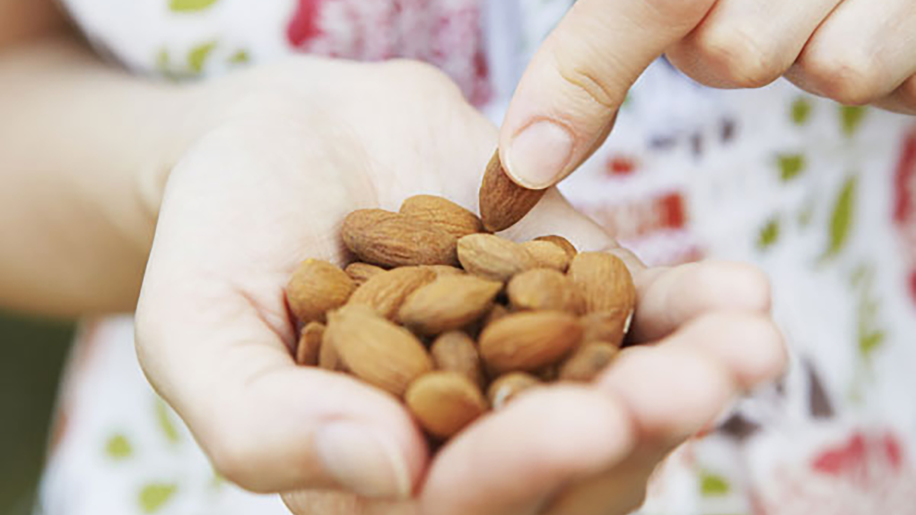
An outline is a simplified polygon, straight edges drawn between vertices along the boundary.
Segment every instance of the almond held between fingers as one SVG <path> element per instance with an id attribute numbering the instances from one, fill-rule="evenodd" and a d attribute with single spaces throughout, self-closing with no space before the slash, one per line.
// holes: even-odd
<path id="1" fill-rule="evenodd" d="M 460 373 L 468 378 L 477 385 L 483 385 L 483 377 L 479 355 L 475 343 L 467 334 L 461 331 L 451 331 L 441 334 L 432 344 L 430 350 L 436 369 Z"/>
<path id="2" fill-rule="evenodd" d="M 554 269 L 538 268 L 523 272 L 514 276 L 508 284 L 507 290 L 510 303 L 515 310 L 553 310 L 564 311 L 574 314 L 580 314 L 584 307 L 584 302 L 578 290 L 567 276 Z"/>
<path id="3" fill-rule="evenodd" d="M 558 235 L 546 235 L 534 239 L 534 241 L 545 241 L 553 243 L 563 249 L 571 260 L 578 252 L 575 246 L 567 239 Z"/>
<path id="4" fill-rule="evenodd" d="M 611 344 L 602 342 L 595 342 L 582 345 L 564 361 L 559 370 L 559 380 L 587 382 L 591 381 L 615 359 L 619 351 L 617 347 Z"/>
<path id="5" fill-rule="evenodd" d="M 297 364 L 307 366 L 314 366 L 318 364 L 321 345 L 325 328 L 324 324 L 314 321 L 309 323 L 302 329 L 296 352 L 296 360 Z"/>
<path id="6" fill-rule="evenodd" d="M 327 339 L 331 341 L 349 371 L 364 381 L 379 387 L 397 396 L 402 396 L 409 384 L 416 378 L 432 369 L 432 361 L 421 342 L 405 328 L 396 325 L 382 317 L 366 306 L 348 305 L 328 315 L 328 323 L 325 333 Z"/>
<path id="7" fill-rule="evenodd" d="M 547 190 L 531 190 L 520 186 L 510 179 L 501 164 L 498 149 L 494 154 L 487 166 L 479 193 L 479 204 L 482 220 L 485 228 L 491 231 L 496 232 L 509 228 L 524 217 L 538 202 Z"/>
<path id="8" fill-rule="evenodd" d="M 633 315 L 633 310 L 625 311 L 621 308 L 608 311 L 588 313 L 580 318 L 580 323 L 583 328 L 582 342 L 605 342 L 620 348 Z"/>
<path id="9" fill-rule="evenodd" d="M 375 265 L 359 262 L 355 262 L 348 265 L 345 269 L 345 271 L 355 283 L 359 286 L 366 282 L 369 278 L 377 274 L 385 271 L 385 269 Z"/>
<path id="10" fill-rule="evenodd" d="M 434 271 L 426 267 L 416 266 L 396 268 L 374 275 L 354 291 L 349 300 L 347 305 L 364 305 L 370 307 L 383 317 L 390 319 L 394 319 L 404 300 L 416 289 L 433 281 L 436 276 Z"/>
<path id="11" fill-rule="evenodd" d="M 405 400 L 408 407 L 420 424 L 429 434 L 442 438 L 447 438 L 455 434 L 472 422 L 487 410 L 487 404 L 478 386 L 462 374 L 448 371 L 434 371 L 421 376 L 411 383 L 405 394 Z"/>
<path id="12" fill-rule="evenodd" d="M 472 212 L 453 202 L 442 197 L 430 195 L 416 195 L 405 200 L 401 206 L 399 213 L 414 217 L 448 233 L 457 238 L 470 234 L 484 231 L 481 220 Z"/>
<path id="13" fill-rule="evenodd" d="M 520 244 L 525 248 L 538 264 L 539 267 L 555 269 L 561 272 L 566 272 L 571 259 L 564 249 L 553 243 L 546 241 L 529 241 Z"/>
<path id="14" fill-rule="evenodd" d="M 533 375 L 523 372 L 510 372 L 499 377 L 491 383 L 487 391 L 487 397 L 491 406 L 495 410 L 501 409 L 511 400 L 524 391 L 543 383 Z"/>
<path id="15" fill-rule="evenodd" d="M 584 298 L 587 313 L 600 312 L 614 312 L 621 309 L 626 314 L 634 308 L 636 300 L 636 290 L 630 273 L 623 261 L 619 258 L 611 254 L 595 252 L 584 252 L 576 255 L 571 262 L 567 273 Z"/>
<path id="16" fill-rule="evenodd" d="M 482 317 L 490 308 L 495 297 L 502 288 L 503 283 L 469 275 L 454 275 L 441 277 L 413 291 L 404 301 L 398 312 L 398 321 L 420 334 L 429 335 L 437 334 L 465 326 Z"/>
<path id="17" fill-rule="evenodd" d="M 347 248 L 363 261 L 381 266 L 390 267 L 442 264 L 450 265 L 456 263 L 455 246 L 456 238 L 448 233 L 416 218 L 379 209 L 364 209 L 351 212 L 345 219 L 342 228 L 342 237 Z"/>
<path id="18" fill-rule="evenodd" d="M 340 268 L 328 262 L 315 259 L 308 259 L 301 263 L 292 276 L 287 286 L 286 295 L 291 310 L 298 320 L 304 323 L 312 321 L 324 321 L 326 312 L 342 305 L 346 302 L 356 286 L 352 279 Z"/>
<path id="19" fill-rule="evenodd" d="M 558 311 L 532 311 L 509 314 L 483 329 L 479 341 L 479 352 L 487 365 L 498 372 L 519 371 L 535 371 L 564 357 L 580 342 L 582 329 L 574 315 Z"/>
<path id="20" fill-rule="evenodd" d="M 481 233 L 465 236 L 458 240 L 457 248 L 458 258 L 461 264 L 467 272 L 490 279 L 504 282 L 509 280 L 512 276 L 523 271 L 537 267 L 537 263 L 524 247 L 517 243 L 494 235 Z"/>

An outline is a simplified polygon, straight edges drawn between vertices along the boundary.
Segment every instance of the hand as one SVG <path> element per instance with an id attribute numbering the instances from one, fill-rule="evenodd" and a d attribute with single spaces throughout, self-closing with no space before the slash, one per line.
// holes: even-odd
<path id="1" fill-rule="evenodd" d="M 629 351 L 593 385 L 555 386 L 519 399 L 506 409 L 482 419 L 430 461 L 425 441 L 401 404 L 351 377 L 295 366 L 291 354 L 295 333 L 282 294 L 290 273 L 307 255 L 339 262 L 345 257 L 337 236 L 340 221 L 350 210 L 374 205 L 392 209 L 414 192 L 440 193 L 474 209 L 480 177 L 496 143 L 496 129 L 464 102 L 456 88 L 431 68 L 411 63 L 351 64 L 302 58 L 202 87 L 200 98 L 216 118 L 211 130 L 186 152 L 169 177 L 137 316 L 138 355 L 151 382 L 185 420 L 219 472 L 245 488 L 261 492 L 288 492 L 284 499 L 296 515 L 315 513 L 533 513 L 551 503 L 550 513 L 565 513 L 582 503 L 622 510 L 637 503 L 649 472 L 667 451 L 712 419 L 740 391 L 777 375 L 785 358 L 779 335 L 767 317 L 768 293 L 765 278 L 745 266 L 716 263 L 647 270 L 622 251 L 595 225 L 579 215 L 553 191 L 509 235 L 518 239 L 553 233 L 566 235 L 583 250 L 609 248 L 626 256 L 634 268 L 641 301 L 633 329 L 638 340 L 659 344 Z"/>
<path id="2" fill-rule="evenodd" d="M 553 185 L 576 169 L 609 135 L 618 109 L 635 80 L 653 60 L 664 53 L 675 66 L 701 84 L 722 88 L 749 88 L 762 86 L 784 76 L 806 91 L 847 104 L 872 104 L 902 113 L 916 114 L 916 48 L 911 39 L 916 30 L 916 11 L 911 0 L 579 0 L 541 47 L 525 73 L 511 103 L 500 133 L 501 160 L 518 183 L 535 189 Z"/>

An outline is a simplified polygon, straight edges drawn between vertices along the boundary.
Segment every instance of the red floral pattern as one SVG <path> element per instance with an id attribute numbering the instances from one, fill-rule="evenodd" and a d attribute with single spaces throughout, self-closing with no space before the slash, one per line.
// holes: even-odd
<path id="1" fill-rule="evenodd" d="M 366 61 L 375 61 L 396 58 L 408 58 L 427 62 L 443 70 L 456 82 L 471 102 L 481 106 L 490 99 L 491 90 L 481 28 L 479 0 L 374 0 L 370 2 L 359 0 L 300 0 L 287 26 L 286 35 L 290 45 L 301 52 Z"/>

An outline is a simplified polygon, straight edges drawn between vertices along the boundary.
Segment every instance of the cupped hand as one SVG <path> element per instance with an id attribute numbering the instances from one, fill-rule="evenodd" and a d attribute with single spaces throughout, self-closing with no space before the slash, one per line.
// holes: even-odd
<path id="1" fill-rule="evenodd" d="M 916 6 L 911 0 L 579 0 L 539 49 L 518 86 L 501 129 L 500 144 L 502 162 L 516 182 L 535 189 L 554 185 L 584 161 L 610 133 L 617 111 L 633 83 L 652 61 L 664 53 L 678 69 L 704 85 L 721 88 L 749 88 L 762 86 L 784 76 L 806 91 L 847 104 L 869 104 L 904 113 L 916 114 Z"/>
<path id="2" fill-rule="evenodd" d="M 206 85 L 200 92 L 215 121 L 175 166 L 168 181 L 137 314 L 137 349 L 143 368 L 154 387 L 180 413 L 219 472 L 246 489 L 261 492 L 282 492 L 293 513 L 427 513 L 434 514 L 591 513 L 583 508 L 621 514 L 640 501 L 648 475 L 667 452 L 720 413 L 737 394 L 779 373 L 785 358 L 780 338 L 768 316 L 768 289 L 760 273 L 743 265 L 712 263 L 646 269 L 552 191 L 508 236 L 520 239 L 562 233 L 584 250 L 604 249 L 624 255 L 633 269 L 640 299 L 632 333 L 637 341 L 654 344 L 628 351 L 593 384 L 552 386 L 533 393 L 478 421 L 431 460 L 426 442 L 403 407 L 394 399 L 350 377 L 295 365 L 291 353 L 296 333 L 283 296 L 287 278 L 304 257 L 318 257 L 341 263 L 346 257 L 336 234 L 347 212 L 372 205 L 394 210 L 404 198 L 417 193 L 442 194 L 474 210 L 480 177 L 497 141 L 496 129 L 464 101 L 455 87 L 431 68 L 411 63 L 353 64 L 301 58 Z"/>

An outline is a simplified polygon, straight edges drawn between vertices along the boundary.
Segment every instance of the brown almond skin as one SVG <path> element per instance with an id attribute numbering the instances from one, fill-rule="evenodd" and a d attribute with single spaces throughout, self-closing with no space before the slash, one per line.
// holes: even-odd
<path id="1" fill-rule="evenodd" d="M 438 438 L 450 438 L 487 411 L 487 403 L 478 386 L 460 373 L 447 371 L 435 371 L 423 375 L 411 383 L 405 395 L 405 401 L 409 409 L 427 433 Z"/>
<path id="2" fill-rule="evenodd" d="M 555 269 L 561 272 L 566 272 L 571 259 L 564 249 L 553 243 L 546 241 L 529 241 L 521 244 L 537 262 L 539 267 Z"/>
<path id="3" fill-rule="evenodd" d="M 470 234 L 484 231 L 482 222 L 474 213 L 455 203 L 442 197 L 430 195 L 416 195 L 405 200 L 400 209 L 400 213 L 414 217 L 448 233 L 457 238 Z"/>
<path id="4" fill-rule="evenodd" d="M 422 265 L 421 267 L 429 270 L 434 273 L 436 278 L 443 276 L 450 275 L 464 275 L 466 272 L 462 269 L 454 266 L 444 265 Z"/>
<path id="5" fill-rule="evenodd" d="M 353 262 L 345 268 L 345 271 L 358 286 L 362 285 L 371 277 L 379 273 L 385 272 L 384 268 L 371 264 L 359 262 Z"/>
<path id="6" fill-rule="evenodd" d="M 562 364 L 559 371 L 559 379 L 565 381 L 576 381 L 587 382 L 591 381 L 615 359 L 618 353 L 618 348 L 610 343 L 600 342 L 593 342 L 582 345 L 569 357 Z"/>
<path id="7" fill-rule="evenodd" d="M 398 312 L 398 321 L 420 334 L 431 335 L 460 328 L 473 322 L 482 317 L 490 308 L 495 297 L 503 287 L 502 283 L 468 275 L 454 275 L 441 277 L 430 283 L 415 290 L 405 299 Z"/>
<path id="8" fill-rule="evenodd" d="M 491 406 L 495 410 L 501 409 L 516 396 L 528 389 L 543 384 L 538 378 L 530 374 L 523 372 L 510 372 L 499 377 L 492 382 L 487 391 L 487 397 Z"/>
<path id="9" fill-rule="evenodd" d="M 553 243 L 563 249 L 567 254 L 570 260 L 577 255 L 578 251 L 574 245 L 567 239 L 558 235 L 546 235 L 544 236 L 538 237 L 533 241 L 545 241 Z"/>
<path id="10" fill-rule="evenodd" d="M 479 339 L 479 351 L 482 358 L 490 368 L 498 372 L 519 371 L 534 371 L 560 360 L 566 355 L 580 342 L 582 329 L 575 316 L 564 312 L 554 311 L 535 311 L 509 314 L 483 329 Z"/>
<path id="11" fill-rule="evenodd" d="M 430 350 L 436 369 L 461 373 L 477 385 L 483 385 L 483 375 L 478 351 L 474 342 L 467 334 L 461 331 L 452 331 L 441 334 L 432 344 Z"/>
<path id="12" fill-rule="evenodd" d="M 509 310 L 504 305 L 500 304 L 494 304 L 487 315 L 484 319 L 484 327 L 500 319 L 509 314 Z"/>
<path id="13" fill-rule="evenodd" d="M 408 295 L 418 288 L 433 281 L 436 276 L 433 270 L 423 267 L 402 267 L 377 274 L 371 277 L 352 294 L 348 302 L 349 305 L 364 305 L 372 307 L 379 315 L 389 319 L 394 319 L 401 305 Z"/>
<path id="14" fill-rule="evenodd" d="M 601 312 L 613 312 L 620 310 L 625 313 L 630 311 L 634 308 L 636 300 L 636 290 L 631 276 L 624 262 L 619 258 L 611 254 L 595 252 L 584 252 L 576 255 L 570 263 L 568 274 L 584 298 L 586 313 Z"/>
<path id="15" fill-rule="evenodd" d="M 311 321 L 324 321 L 326 312 L 342 306 L 348 299 L 356 287 L 352 279 L 340 268 L 326 261 L 315 259 L 308 259 L 301 263 L 292 276 L 287 286 L 286 295 L 291 310 L 298 320 L 305 324 Z"/>
<path id="16" fill-rule="evenodd" d="M 309 323 L 302 329 L 296 352 L 296 360 L 297 364 L 307 366 L 314 366 L 318 364 L 321 345 L 325 328 L 324 324 L 315 321 Z"/>
<path id="17" fill-rule="evenodd" d="M 605 342 L 620 347 L 626 334 L 633 311 L 625 311 L 622 309 L 616 309 L 611 311 L 588 313 L 580 318 L 580 323 L 583 328 L 583 336 L 582 341 L 587 342 Z"/>
<path id="18" fill-rule="evenodd" d="M 342 308 L 329 314 L 325 335 L 332 343 L 349 371 L 366 382 L 372 384 L 397 396 L 402 396 L 411 382 L 433 368 L 432 360 L 421 342 L 405 328 L 398 326 L 379 316 L 368 307 L 356 305 Z"/>
<path id="19" fill-rule="evenodd" d="M 537 267 L 537 263 L 523 246 L 515 242 L 490 234 L 472 234 L 458 240 L 457 250 L 459 261 L 466 271 L 472 274 L 498 281 L 506 282 L 514 275 L 523 271 Z"/>
<path id="20" fill-rule="evenodd" d="M 486 229 L 493 232 L 501 231 L 510 227 L 520 220 L 534 207 L 543 196 L 546 190 L 531 190 L 523 187 L 512 181 L 502 167 L 497 149 L 487 166 L 479 192 L 479 203 L 483 224 Z"/>
<path id="21" fill-rule="evenodd" d="M 514 276 L 508 284 L 507 291 L 510 303 L 515 310 L 553 310 L 564 311 L 574 314 L 580 314 L 584 305 L 583 300 L 572 282 L 567 276 L 555 269 L 539 268 L 526 271 Z"/>
<path id="22" fill-rule="evenodd" d="M 351 212 L 345 219 L 342 228 L 342 237 L 345 245 L 362 261 L 385 267 L 392 267 L 441 264 L 450 265 L 456 264 L 455 245 L 456 238 L 448 233 L 416 218 L 379 209 L 364 209 Z"/>
<path id="23" fill-rule="evenodd" d="M 326 328 L 323 334 L 321 346 L 319 351 L 318 366 L 323 369 L 331 371 L 346 372 L 347 370 L 346 366 L 339 355 L 332 341 L 330 341 Z"/>

